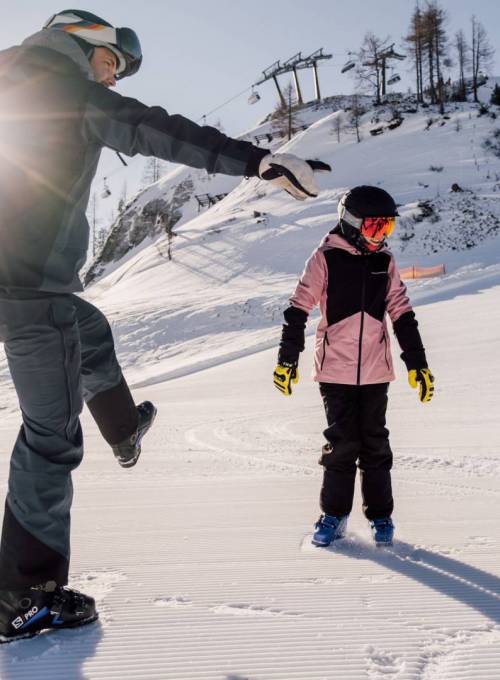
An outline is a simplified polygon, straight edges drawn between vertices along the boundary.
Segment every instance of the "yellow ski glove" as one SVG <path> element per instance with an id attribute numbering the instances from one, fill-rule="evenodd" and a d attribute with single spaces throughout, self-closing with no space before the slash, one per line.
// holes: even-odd
<path id="1" fill-rule="evenodd" d="M 291 383 L 297 384 L 299 378 L 297 362 L 279 362 L 274 370 L 273 379 L 274 386 L 283 394 L 287 396 L 291 395 L 292 393 Z"/>
<path id="2" fill-rule="evenodd" d="M 434 391 L 434 378 L 429 369 L 427 367 L 422 369 L 413 369 L 408 372 L 408 379 L 409 385 L 413 388 L 419 387 L 419 398 L 421 402 L 428 402 L 432 398 Z"/>

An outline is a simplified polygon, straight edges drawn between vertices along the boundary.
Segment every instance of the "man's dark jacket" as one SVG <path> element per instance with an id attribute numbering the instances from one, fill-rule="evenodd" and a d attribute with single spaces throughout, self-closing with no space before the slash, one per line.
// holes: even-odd
<path id="1" fill-rule="evenodd" d="M 46 29 L 32 36 L 21 45 L 0 52 L 0 287 L 14 289 L 19 288 L 58 292 L 73 292 L 83 290 L 77 273 L 86 259 L 89 229 L 85 214 L 91 186 L 102 148 L 107 147 L 131 156 L 141 154 L 229 175 L 256 175 L 259 162 L 267 152 L 248 143 L 229 138 L 214 128 L 200 126 L 179 115 L 169 115 L 163 108 L 146 106 L 134 99 L 123 96 L 94 81 L 86 54 L 70 35 L 54 29 Z"/>

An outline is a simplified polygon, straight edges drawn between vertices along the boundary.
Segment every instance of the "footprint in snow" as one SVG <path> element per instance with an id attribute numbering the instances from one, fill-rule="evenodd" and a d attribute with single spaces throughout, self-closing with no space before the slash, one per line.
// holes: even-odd
<path id="1" fill-rule="evenodd" d="M 271 608 L 256 606 L 248 604 L 223 604 L 211 607 L 210 609 L 213 613 L 220 614 L 229 614 L 237 616 L 277 617 L 295 617 L 302 616 L 302 614 L 298 612 L 292 612 Z"/>
<path id="2" fill-rule="evenodd" d="M 404 669 L 404 661 L 395 653 L 376 648 L 370 644 L 364 649 L 367 655 L 366 664 L 367 673 L 370 680 L 381 680 L 388 677 L 397 678 Z"/>
<path id="3" fill-rule="evenodd" d="M 157 598 L 153 601 L 154 605 L 160 607 L 176 608 L 189 606 L 193 605 L 190 599 L 179 596 L 174 596 L 172 597 L 163 597 Z"/>
<path id="4" fill-rule="evenodd" d="M 98 605 L 112 591 L 117 584 L 127 579 L 126 575 L 122 572 L 109 570 L 86 572 L 71 577 L 70 582 L 71 586 L 93 597 Z"/>

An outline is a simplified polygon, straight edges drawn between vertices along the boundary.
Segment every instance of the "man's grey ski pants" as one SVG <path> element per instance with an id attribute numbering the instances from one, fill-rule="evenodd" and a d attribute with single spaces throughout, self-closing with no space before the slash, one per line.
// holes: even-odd
<path id="1" fill-rule="evenodd" d="M 103 435 L 110 444 L 118 443 L 134 432 L 137 426 L 137 411 L 116 358 L 111 330 L 105 316 L 91 304 L 72 294 L 54 294 L 31 291 L 14 292 L 0 289 L 0 340 L 4 343 L 9 366 L 21 409 L 23 422 L 12 454 L 0 552 L 0 590 L 17 589 L 53 580 L 62 585 L 67 584 L 70 550 L 70 509 L 73 495 L 71 473 L 80 463 L 83 453 L 82 432 L 79 419 L 85 400 Z"/>

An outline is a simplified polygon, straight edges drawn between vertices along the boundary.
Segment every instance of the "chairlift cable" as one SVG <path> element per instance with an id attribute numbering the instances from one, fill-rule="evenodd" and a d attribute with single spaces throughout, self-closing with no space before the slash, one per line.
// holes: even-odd
<path id="1" fill-rule="evenodd" d="M 200 122 L 201 121 L 208 116 L 212 114 L 225 106 L 238 98 L 252 89 L 253 86 L 249 86 L 240 92 L 236 95 L 225 101 L 225 102 L 208 112 L 197 119 L 196 122 Z"/>

